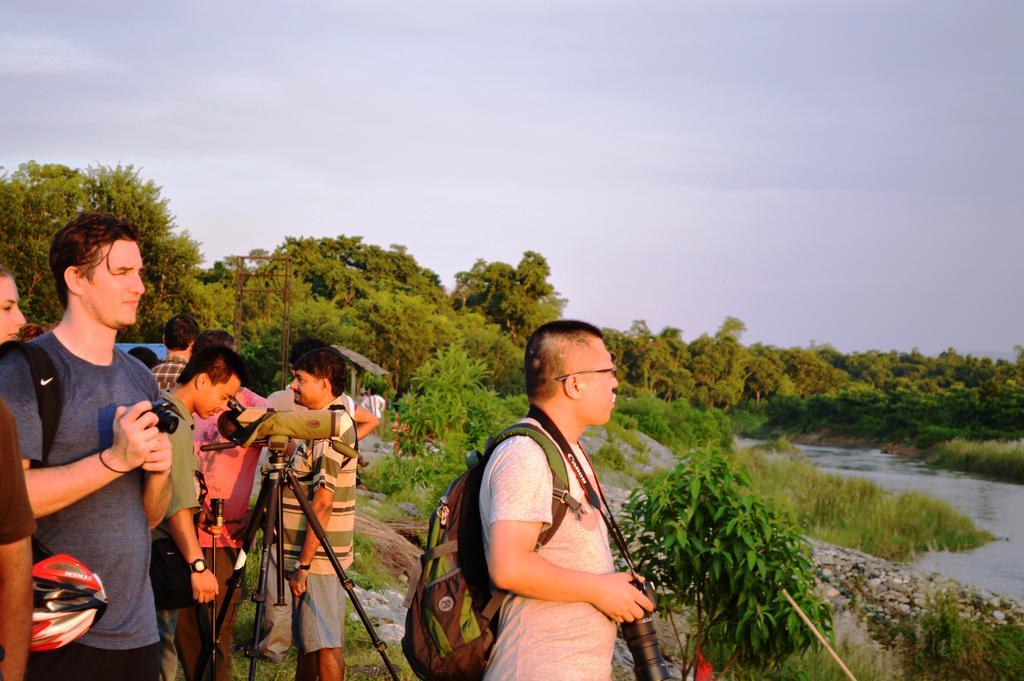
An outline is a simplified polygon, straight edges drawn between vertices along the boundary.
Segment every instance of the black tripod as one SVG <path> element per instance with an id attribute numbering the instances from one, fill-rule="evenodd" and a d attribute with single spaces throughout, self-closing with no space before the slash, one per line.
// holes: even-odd
<path id="1" fill-rule="evenodd" d="M 290 488 L 307 521 L 309 530 L 313 531 L 354 607 L 374 646 L 381 656 L 393 680 L 399 681 L 398 675 L 386 653 L 386 645 L 377 635 L 354 591 L 354 584 L 341 566 L 325 533 L 293 471 L 288 468 L 285 452 L 289 438 L 282 436 L 271 436 L 269 440 L 270 460 L 263 473 L 262 484 L 252 516 L 243 536 L 243 543 L 232 575 L 227 582 L 227 590 L 217 616 L 214 630 L 218 638 L 227 614 L 234 591 L 242 584 L 248 554 L 254 542 L 258 529 L 263 529 L 262 551 L 257 588 L 251 598 L 257 605 L 251 642 L 244 648 L 246 656 L 250 658 L 249 681 L 253 681 L 258 654 L 258 647 L 265 607 L 265 589 L 267 581 L 271 546 L 276 546 L 277 566 L 277 605 L 284 605 L 283 532 L 283 494 L 286 485 Z M 215 651 L 214 645 L 205 646 L 197 661 L 195 678 L 200 679 Z M 236 443 L 228 442 L 223 447 L 233 447 Z M 222 445 L 206 445 L 212 449 Z"/>

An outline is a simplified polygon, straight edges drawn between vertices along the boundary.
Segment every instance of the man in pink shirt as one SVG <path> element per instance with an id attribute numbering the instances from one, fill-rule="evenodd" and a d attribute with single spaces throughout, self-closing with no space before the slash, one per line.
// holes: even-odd
<path id="1" fill-rule="evenodd" d="M 194 414 L 196 454 L 209 491 L 203 509 L 204 517 L 209 519 L 210 499 L 223 498 L 225 524 L 221 536 L 215 539 L 206 532 L 199 532 L 200 542 L 208 566 L 213 564 L 214 541 L 216 541 L 216 571 L 220 595 L 227 592 L 226 581 L 231 575 L 249 516 L 250 500 L 262 447 L 237 447 L 206 452 L 200 449 L 201 445 L 225 441 L 217 429 L 217 417 L 203 419 Z M 175 643 L 187 681 L 194 681 L 195 667 L 203 646 L 209 639 L 209 611 L 204 613 L 201 627 L 195 608 L 180 610 Z M 241 599 L 241 590 L 235 590 L 232 605 L 222 627 L 217 655 L 217 681 L 231 681 L 231 657 L 236 610 Z M 224 330 L 208 330 L 199 334 L 195 341 L 193 353 L 214 343 L 236 349 L 235 339 Z M 244 386 L 235 397 L 244 407 L 265 408 L 269 405 L 265 399 Z"/>

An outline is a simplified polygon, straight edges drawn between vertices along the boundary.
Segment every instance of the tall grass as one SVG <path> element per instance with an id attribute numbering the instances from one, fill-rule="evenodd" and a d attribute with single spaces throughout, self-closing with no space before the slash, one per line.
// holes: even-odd
<path id="1" fill-rule="evenodd" d="M 932 598 L 917 622 L 908 642 L 908 653 L 917 678 L 932 680 L 958 678 L 983 680 L 1024 679 L 1024 626 L 1013 624 L 995 626 L 989 625 L 977 618 L 964 616 L 954 593 L 942 592 Z"/>
<path id="2" fill-rule="evenodd" d="M 975 527 L 971 520 L 944 502 L 916 492 L 896 494 L 887 491 L 870 481 L 856 478 L 847 479 L 824 473 L 799 456 L 770 457 L 756 450 L 747 449 L 733 454 L 753 475 L 755 492 L 770 497 L 791 509 L 805 532 L 824 541 L 894 560 L 908 560 L 920 551 L 940 549 L 957 550 L 978 546 L 993 539 L 992 535 Z"/>
<path id="3" fill-rule="evenodd" d="M 760 670 L 747 670 L 741 666 L 733 670 L 727 678 L 734 681 L 848 681 L 848 678 L 823 647 L 817 645 L 810 650 L 799 655 L 792 656 L 776 669 Z M 836 652 L 854 675 L 858 681 L 899 681 L 910 678 L 903 674 L 894 655 L 879 655 L 878 651 L 869 646 L 859 646 L 845 642 L 836 646 Z"/>
<path id="4" fill-rule="evenodd" d="M 1024 441 L 973 441 L 959 438 L 938 444 L 926 459 L 928 463 L 952 469 L 979 473 L 992 476 L 1002 480 L 1024 483 Z"/>

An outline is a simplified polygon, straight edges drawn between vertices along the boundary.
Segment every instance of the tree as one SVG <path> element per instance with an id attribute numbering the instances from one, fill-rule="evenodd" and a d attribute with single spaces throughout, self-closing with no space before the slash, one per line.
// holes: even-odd
<path id="1" fill-rule="evenodd" d="M 688 346 L 693 359 L 691 369 L 695 383 L 695 402 L 700 405 L 716 407 L 728 411 L 737 405 L 742 398 L 746 375 L 747 353 L 740 343 L 740 338 L 745 329 L 743 322 L 733 317 L 728 317 L 713 338 L 703 335 Z"/>
<path id="2" fill-rule="evenodd" d="M 132 166 L 96 166 L 81 170 L 57 164 L 42 165 L 29 161 L 12 173 L 0 176 L 0 220 L 7 236 L 0 245 L 0 259 L 16 273 L 22 298 L 22 306 L 29 321 L 46 325 L 56 323 L 62 316 L 48 262 L 49 245 L 55 233 L 81 211 L 109 212 L 134 224 L 138 229 L 144 262 L 143 279 L 148 291 L 142 300 L 137 324 L 122 334 L 122 340 L 159 340 L 165 320 L 177 312 L 187 311 L 198 318 L 207 313 L 201 306 L 204 301 L 195 278 L 201 257 L 196 243 L 186 232 L 176 233 L 175 220 L 159 187 L 150 180 L 144 180 Z"/>
<path id="3" fill-rule="evenodd" d="M 550 267 L 542 255 L 533 251 L 526 251 L 516 268 L 504 262 L 489 263 L 479 258 L 470 270 L 456 273 L 456 285 L 452 295 L 452 305 L 457 310 L 465 309 L 480 312 L 489 320 L 497 324 L 517 343 L 523 344 L 530 333 L 542 324 L 555 319 L 561 314 L 565 301 L 558 296 L 554 288 L 548 281 Z"/>
<path id="4" fill-rule="evenodd" d="M 731 651 L 721 678 L 736 659 L 754 669 L 775 666 L 790 655 L 815 645 L 815 640 L 786 600 L 783 591 L 787 591 L 814 623 L 827 632 L 831 628 L 831 608 L 815 594 L 815 582 L 809 549 L 795 525 L 752 494 L 749 474 L 714 451 L 692 452 L 689 461 L 647 480 L 627 502 L 625 530 L 641 573 L 660 587 L 660 608 L 678 612 L 685 608 L 693 612 L 693 633 L 682 646 L 689 661 L 698 663 L 714 648 Z"/>
<path id="5" fill-rule="evenodd" d="M 385 291 L 374 291 L 354 305 L 352 313 L 355 323 L 345 340 L 347 345 L 366 355 L 388 370 L 392 387 L 399 391 L 407 389 L 415 369 L 427 361 L 436 348 L 445 346 L 454 335 L 455 326 L 449 318 L 439 313 L 436 307 L 422 297 L 405 293 Z"/>

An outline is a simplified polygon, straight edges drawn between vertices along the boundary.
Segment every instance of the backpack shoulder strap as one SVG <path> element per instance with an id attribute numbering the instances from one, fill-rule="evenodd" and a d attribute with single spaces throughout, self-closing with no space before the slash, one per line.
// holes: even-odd
<path id="1" fill-rule="evenodd" d="M 504 429 L 488 441 L 484 456 L 485 462 L 497 445 L 511 437 L 520 436 L 528 437 L 538 444 L 544 451 L 552 474 L 552 521 L 550 526 L 539 535 L 535 550 L 538 550 L 551 539 L 563 521 L 568 510 L 572 510 L 574 514 L 578 514 L 581 503 L 569 494 L 569 485 L 567 469 L 561 452 L 555 443 L 543 430 L 529 423 L 518 423 Z"/>
<path id="2" fill-rule="evenodd" d="M 9 341 L 0 345 L 0 358 L 12 351 L 21 350 L 27 361 L 36 395 L 38 410 L 42 426 L 42 465 L 48 465 L 48 460 L 62 412 L 62 389 L 56 369 L 48 353 L 38 345 L 16 341 Z"/>

